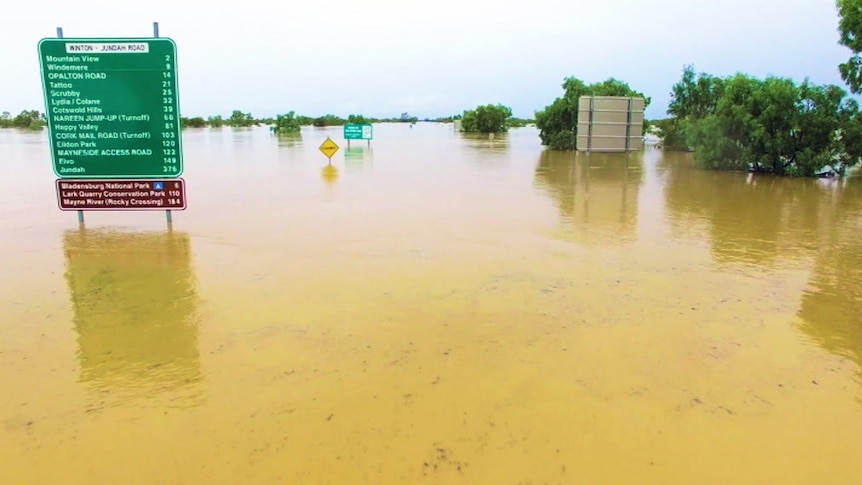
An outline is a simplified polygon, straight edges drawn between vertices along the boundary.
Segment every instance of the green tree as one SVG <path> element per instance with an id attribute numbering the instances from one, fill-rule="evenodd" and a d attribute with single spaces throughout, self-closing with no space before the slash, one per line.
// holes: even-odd
<path id="1" fill-rule="evenodd" d="M 291 111 L 283 115 L 277 115 L 275 125 L 270 129 L 275 133 L 299 133 L 301 130 L 301 126 L 294 111 Z"/>
<path id="2" fill-rule="evenodd" d="M 700 119 L 713 112 L 723 91 L 725 80 L 705 73 L 696 73 L 693 65 L 685 65 L 683 71 L 682 79 L 672 87 L 671 100 L 668 109 L 668 114 L 675 118 Z"/>
<path id="3" fill-rule="evenodd" d="M 248 127 L 256 124 L 256 121 L 253 116 L 249 113 L 244 113 L 238 110 L 234 110 L 231 115 L 227 120 L 227 124 L 234 127 Z"/>
<path id="4" fill-rule="evenodd" d="M 182 128 L 201 128 L 206 127 L 207 123 L 202 117 L 193 117 L 191 118 L 181 117 L 181 124 Z"/>
<path id="5" fill-rule="evenodd" d="M 403 112 L 398 120 L 398 121 L 403 122 L 411 123 L 415 123 L 418 121 L 418 117 L 412 116 L 407 112 Z"/>
<path id="6" fill-rule="evenodd" d="M 839 33 L 839 44 L 849 48 L 852 53 L 848 61 L 838 65 L 841 76 L 853 94 L 862 94 L 862 58 L 860 54 L 862 50 L 862 0 L 837 0 L 836 4 L 838 9 L 839 21 L 838 29 Z"/>
<path id="7" fill-rule="evenodd" d="M 461 123 L 461 131 L 468 133 L 501 133 L 507 131 L 509 122 L 512 116 L 512 110 L 508 107 L 501 104 L 493 105 L 489 104 L 487 105 L 481 105 L 472 110 L 464 111 Z"/>
<path id="8" fill-rule="evenodd" d="M 332 126 L 340 126 L 345 124 L 346 120 L 334 115 L 330 114 L 325 115 L 314 119 L 312 123 L 313 126 L 321 127 Z"/>
<path id="9" fill-rule="evenodd" d="M 36 110 L 24 110 L 13 118 L 8 126 L 16 128 L 35 130 L 40 130 L 47 124 L 45 115 Z"/>
<path id="10" fill-rule="evenodd" d="M 661 140 L 661 147 L 667 150 L 678 151 L 692 151 L 687 143 L 685 136 L 685 128 L 688 123 L 684 120 L 680 120 L 677 118 L 665 118 L 667 119 L 652 120 L 651 125 Z"/>
<path id="11" fill-rule="evenodd" d="M 0 128 L 7 128 L 11 126 L 12 124 L 12 120 L 11 113 L 7 111 L 8 112 L 4 112 L 0 113 Z"/>
<path id="12" fill-rule="evenodd" d="M 216 115 L 214 116 L 210 116 L 207 121 L 207 124 L 211 127 L 218 128 L 224 126 L 225 122 L 225 120 L 220 115 Z"/>
<path id="13" fill-rule="evenodd" d="M 691 83 L 688 70 L 678 85 L 668 111 L 675 116 L 670 120 L 681 127 L 685 145 L 694 151 L 696 164 L 704 169 L 745 170 L 795 176 L 813 176 L 829 168 L 840 175 L 857 163 L 862 155 L 862 120 L 857 102 L 849 97 L 841 87 L 813 85 L 807 80 L 798 85 L 789 79 L 770 76 L 762 80 L 741 74 L 718 80 L 705 75 L 703 84 Z M 683 96 L 678 93 L 688 92 L 679 85 L 720 86 L 713 90 L 703 89 L 700 94 L 711 92 L 710 96 Z"/>
<path id="14" fill-rule="evenodd" d="M 352 114 L 348 116 L 347 123 L 352 124 L 371 124 L 372 120 L 360 114 Z"/>
<path id="15" fill-rule="evenodd" d="M 688 151 L 692 150 L 688 143 L 687 131 L 691 130 L 691 124 L 714 112 L 724 89 L 725 80 L 705 73 L 696 73 L 692 65 L 686 65 L 683 70 L 682 79 L 672 87 L 671 98 L 667 113 L 672 116 L 667 119 L 657 121 L 656 125 L 659 130 L 664 149 Z"/>
<path id="16" fill-rule="evenodd" d="M 553 103 L 541 111 L 537 112 L 535 118 L 542 144 L 556 150 L 575 150 L 577 145 L 577 127 L 579 102 L 580 96 L 616 96 L 639 97 L 644 99 L 645 107 L 650 104 L 651 99 L 643 94 L 634 90 L 625 82 L 612 78 L 589 85 L 574 77 L 567 77 L 562 85 L 564 92 L 563 96 L 555 99 Z"/>

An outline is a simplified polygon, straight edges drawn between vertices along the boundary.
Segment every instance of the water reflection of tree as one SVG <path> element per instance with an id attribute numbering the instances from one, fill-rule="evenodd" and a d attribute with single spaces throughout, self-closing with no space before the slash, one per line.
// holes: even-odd
<path id="1" fill-rule="evenodd" d="M 81 381 L 99 393 L 126 399 L 158 398 L 163 393 L 173 406 L 187 406 L 195 403 L 199 394 L 197 383 L 201 378 L 197 341 L 195 282 L 191 268 L 190 241 L 185 233 L 122 233 L 82 230 L 66 232 L 63 241 L 67 267 L 66 278 L 70 291 L 78 340 Z"/>
<path id="2" fill-rule="evenodd" d="M 690 230 L 691 225 L 704 223 L 708 231 L 714 257 L 718 260 L 744 262 L 765 267 L 782 258 L 792 261 L 795 266 L 813 256 L 814 265 L 808 286 L 802 295 L 798 315 L 801 320 L 800 329 L 826 350 L 847 357 L 857 364 L 862 373 L 862 236 L 862 180 L 829 181 L 781 178 L 769 176 L 750 177 L 745 174 L 708 172 L 691 168 L 690 163 L 681 158 L 664 162 L 663 167 L 668 174 L 666 189 L 667 206 L 677 229 L 682 232 Z"/>
<path id="3" fill-rule="evenodd" d="M 478 133 L 463 133 L 459 132 L 458 134 L 465 149 L 466 158 L 470 164 L 477 168 L 484 170 L 496 170 L 508 166 L 509 162 L 509 142 L 507 133 L 488 134 Z"/>
<path id="4" fill-rule="evenodd" d="M 488 134 L 478 133 L 463 133 L 459 132 L 462 141 L 467 148 L 481 152 L 490 153 L 504 153 L 508 152 L 509 146 L 509 138 L 507 133 Z"/>
<path id="5" fill-rule="evenodd" d="M 813 180 L 724 172 L 705 171 L 694 168 L 688 155 L 668 153 L 662 163 L 666 173 L 665 198 L 672 226 L 677 234 L 691 233 L 699 226 L 705 227 L 709 234 L 713 255 L 720 261 L 760 264 L 771 263 L 778 257 L 810 251 L 810 245 L 817 223 L 818 213 L 823 207 L 822 201 L 829 194 Z"/>
<path id="6" fill-rule="evenodd" d="M 302 137 L 301 133 L 280 133 L 275 135 L 277 142 L 279 148 L 285 148 L 289 149 L 302 147 Z"/>
<path id="7" fill-rule="evenodd" d="M 588 232 L 595 229 L 596 234 L 603 235 L 602 239 L 634 236 L 636 230 L 639 189 L 643 178 L 642 152 L 626 153 L 582 153 L 545 150 L 540 156 L 535 172 L 535 185 L 554 199 L 564 223 L 568 228 Z M 577 239 L 578 234 L 569 234 Z"/>
<path id="8" fill-rule="evenodd" d="M 850 358 L 862 369 L 862 235 L 862 181 L 857 180 L 838 190 L 830 211 L 822 215 L 819 226 L 818 249 L 815 265 L 808 287 L 803 293 L 799 315 L 802 320 L 801 330 L 810 336 L 821 346 L 831 352 Z"/>

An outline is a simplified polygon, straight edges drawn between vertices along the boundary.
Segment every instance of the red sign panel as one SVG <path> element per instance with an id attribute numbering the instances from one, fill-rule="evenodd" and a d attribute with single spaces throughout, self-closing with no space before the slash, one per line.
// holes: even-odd
<path id="1" fill-rule="evenodd" d="M 98 179 L 91 180 L 81 179 L 57 179 L 56 186 L 59 209 L 65 211 L 135 211 L 158 210 L 186 210 L 186 201 L 185 184 L 183 179 Z"/>

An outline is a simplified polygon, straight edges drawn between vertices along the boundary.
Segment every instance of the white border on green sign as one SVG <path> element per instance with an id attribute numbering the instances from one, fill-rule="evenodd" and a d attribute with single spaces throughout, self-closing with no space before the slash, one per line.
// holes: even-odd
<path id="1" fill-rule="evenodd" d="M 127 38 L 117 37 L 105 38 L 51 37 L 41 39 L 37 45 L 37 54 L 39 59 L 41 83 L 43 90 L 43 96 L 49 141 L 49 150 L 52 162 L 52 170 L 59 179 L 79 179 L 154 178 L 169 179 L 180 178 L 184 171 L 184 166 L 182 140 L 182 130 L 179 89 L 179 73 L 177 69 L 177 45 L 171 37 L 131 37 Z M 99 175 L 85 174 L 69 176 L 68 174 L 60 174 L 57 170 L 57 160 L 54 152 L 53 135 L 51 124 L 50 108 L 48 103 L 45 62 L 42 53 L 42 44 L 47 43 L 56 43 L 59 42 L 66 43 L 73 42 L 103 43 L 116 42 L 169 42 L 173 49 L 172 61 L 175 84 L 175 96 L 177 108 L 178 145 L 177 156 L 178 171 L 176 175 L 167 176 L 163 174 L 145 174 Z"/>

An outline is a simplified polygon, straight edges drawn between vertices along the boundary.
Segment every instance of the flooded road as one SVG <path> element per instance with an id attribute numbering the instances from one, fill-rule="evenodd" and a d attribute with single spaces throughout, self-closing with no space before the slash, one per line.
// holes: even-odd
<path id="1" fill-rule="evenodd" d="M 859 483 L 862 416 L 862 181 L 792 180 L 693 170 L 689 155 L 647 150 L 627 156 L 544 152 L 534 128 L 522 128 L 495 139 L 459 135 L 448 124 L 378 125 L 370 148 L 360 142 L 347 149 L 338 129 L 307 128 L 297 137 L 274 138 L 265 128 L 184 131 L 188 211 L 176 212 L 169 232 L 162 213 L 86 213 L 86 228 L 79 230 L 74 213 L 58 211 L 46 136 L 0 129 L 0 251 L 0 484 L 348 483 L 401 484 L 687 483 Z M 342 146 L 330 165 L 317 148 L 328 134 Z"/>

